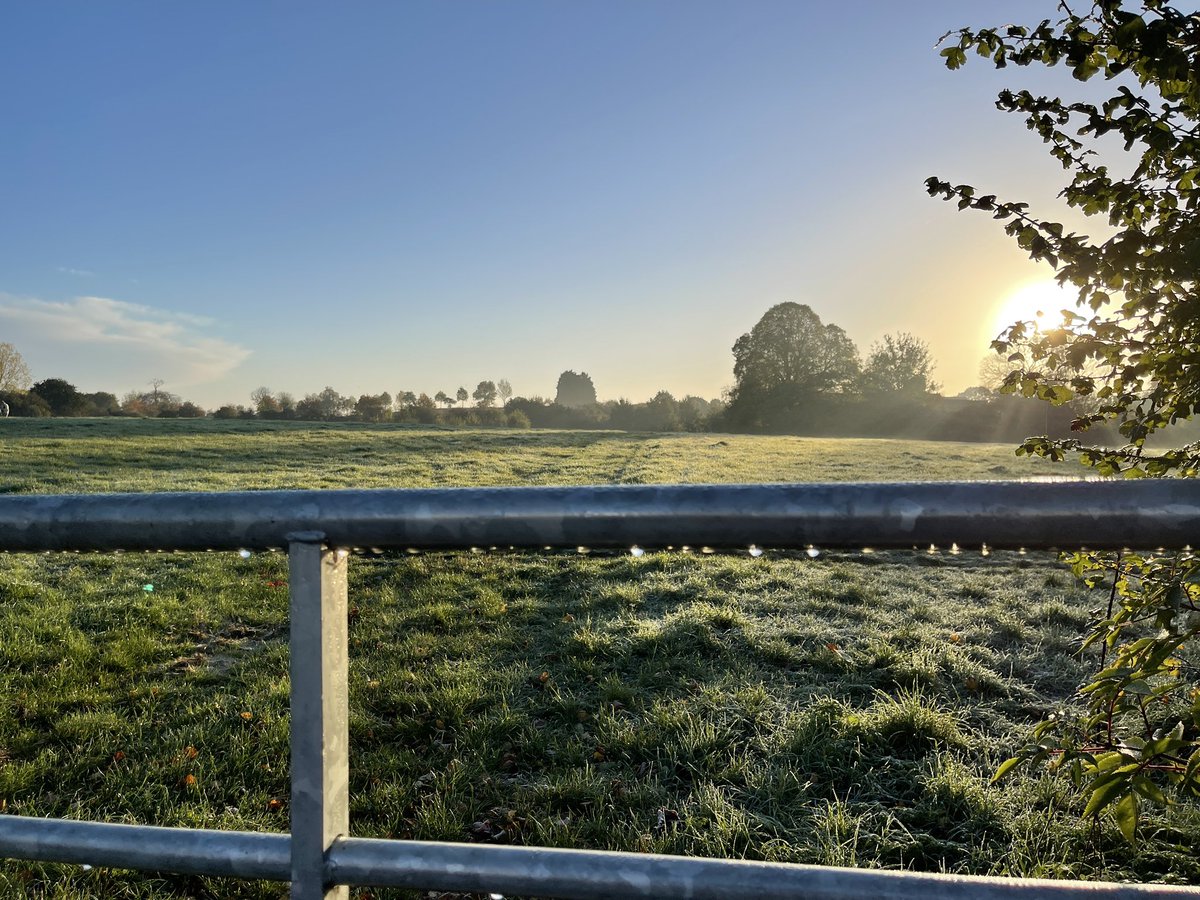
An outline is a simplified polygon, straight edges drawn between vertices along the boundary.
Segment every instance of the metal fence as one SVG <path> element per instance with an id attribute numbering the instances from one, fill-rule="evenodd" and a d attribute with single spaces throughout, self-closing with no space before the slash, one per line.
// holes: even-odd
<path id="1" fill-rule="evenodd" d="M 1112 897 L 1200 896 L 1200 888 L 989 878 L 607 852 L 351 838 L 348 798 L 347 571 L 351 548 L 406 549 L 704 547 L 734 549 L 981 547 L 1043 549 L 1187 546 L 1200 530 L 1200 481 L 759 485 L 125 494 L 0 497 L 0 551 L 287 549 L 289 555 L 291 694 L 291 834 L 263 834 L 0 816 L 0 855 L 11 858 L 290 882 L 295 900 L 348 897 L 348 884 L 571 898 L 885 897 L 889 898 Z"/>

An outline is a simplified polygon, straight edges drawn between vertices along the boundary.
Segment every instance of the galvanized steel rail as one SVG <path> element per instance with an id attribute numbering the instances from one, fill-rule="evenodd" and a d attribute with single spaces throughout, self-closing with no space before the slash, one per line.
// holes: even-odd
<path id="1" fill-rule="evenodd" d="M 1195 539 L 1200 521 L 1200 479 L 1112 482 L 1029 482 L 772 484 L 296 491 L 0 496 L 0 548 L 12 551 L 97 550 L 202 550 L 283 548 L 297 532 L 320 532 L 332 546 L 443 549 L 479 547 L 658 547 L 687 545 L 742 549 L 750 544 L 773 547 L 901 547 L 943 545 L 1043 548 L 1084 544 L 1097 548 L 1183 545 Z"/>
<path id="2" fill-rule="evenodd" d="M 346 898 L 348 884 L 577 898 L 638 897 L 717 898 L 851 897 L 930 898 L 1087 897 L 1200 897 L 1200 888 L 986 878 L 601 852 L 362 839 L 349 837 L 346 615 L 348 548 L 587 547 L 838 548 L 959 547 L 1091 548 L 1186 546 L 1200 533 L 1200 481 L 649 486 L 422 490 L 239 492 L 0 497 L 0 551 L 288 549 L 290 562 L 292 835 L 210 831 L 0 816 L 0 854 L 6 857 L 290 882 L 295 900 Z"/>

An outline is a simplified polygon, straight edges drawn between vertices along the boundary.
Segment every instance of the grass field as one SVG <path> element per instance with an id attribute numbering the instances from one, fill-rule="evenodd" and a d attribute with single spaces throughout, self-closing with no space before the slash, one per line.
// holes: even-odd
<path id="1" fill-rule="evenodd" d="M 351 569 L 352 818 L 355 834 L 620 849 L 943 871 L 1200 883 L 1200 807 L 1181 805 L 1149 818 L 1143 844 L 1131 849 L 1110 823 L 1080 821 L 1082 797 L 1062 780 L 1032 772 L 994 788 L 989 775 L 1034 721 L 1068 698 L 1086 666 L 1073 655 L 1074 640 L 1095 604 L 1053 559 L 1042 555 L 925 553 L 713 555 L 485 554 L 354 557 Z M 7 555 L 0 555 L 0 804 L 12 813 L 254 830 L 287 830 L 287 561 L 282 554 Z M 419 431 L 405 428 L 212 422 L 0 421 L 0 492 L 744 481 L 903 480 L 1042 477 L 1076 472 L 1016 458 L 1009 447 L 884 441 L 610 433 Z M 12 862 L 0 867 L 0 897 L 282 897 L 284 887 Z"/>

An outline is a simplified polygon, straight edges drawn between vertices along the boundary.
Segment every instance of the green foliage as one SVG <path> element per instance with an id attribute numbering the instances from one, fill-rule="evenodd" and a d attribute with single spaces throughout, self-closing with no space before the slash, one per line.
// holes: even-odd
<path id="1" fill-rule="evenodd" d="M 498 393 L 497 388 L 495 383 L 489 380 L 480 381 L 472 395 L 478 407 L 487 408 L 494 406 Z"/>
<path id="2" fill-rule="evenodd" d="M 50 378 L 36 383 L 30 388 L 30 392 L 35 394 L 42 398 L 50 408 L 53 415 L 58 416 L 69 416 L 78 415 L 86 405 L 86 401 L 74 385 L 60 378 Z"/>
<path id="3" fill-rule="evenodd" d="M 842 392 L 854 389 L 860 370 L 858 350 L 844 330 L 833 324 L 826 325 L 809 306 L 785 301 L 769 309 L 749 333 L 742 335 L 734 344 L 734 403 L 745 402 L 750 395 L 760 395 L 783 385 L 810 392 Z"/>
<path id="4" fill-rule="evenodd" d="M 1195 645 L 1200 633 L 1200 570 L 1191 551 L 1168 555 L 1123 554 L 1113 565 L 1097 554 L 1077 553 L 1070 556 L 1073 571 L 1089 588 L 1109 583 L 1111 593 L 1107 611 L 1086 636 L 1082 649 L 1095 648 L 1102 665 L 1079 690 L 1088 704 L 1083 716 L 1052 716 L 1035 727 L 1030 743 L 1000 767 L 995 778 L 1001 779 L 1018 764 L 1050 761 L 1053 768 L 1067 771 L 1075 783 L 1086 783 L 1091 793 L 1085 812 L 1089 816 L 1110 809 L 1127 839 L 1133 841 L 1142 801 L 1166 805 L 1171 799 L 1161 785 L 1169 786 L 1179 798 L 1200 798 L 1200 692 L 1195 681 Z"/>
<path id="5" fill-rule="evenodd" d="M 1151 0 L 1130 11 L 1118 0 L 1098 0 L 1084 13 L 1067 12 L 1063 19 L 1028 28 L 964 30 L 941 52 L 949 69 L 960 67 L 972 49 L 998 66 L 1063 65 L 1081 82 L 1101 75 L 1114 85 L 1101 102 L 1071 102 L 1020 91 L 1001 91 L 997 107 L 1020 115 L 1072 176 L 1060 195 L 1070 207 L 1106 220 L 1111 234 L 1099 242 L 1029 213 L 1029 206 L 930 177 L 929 193 L 993 215 L 1029 257 L 1054 265 L 1059 283 L 1078 289 L 1078 311 L 1065 311 L 1062 326 L 1043 330 L 1017 322 L 992 345 L 1014 364 L 1002 390 L 1060 405 L 1077 396 L 1092 398 L 1092 410 L 1075 418 L 1073 430 L 1083 432 L 1100 422 L 1115 422 L 1125 444 L 1115 447 L 1042 437 L 1027 439 L 1018 452 L 1060 460 L 1072 454 L 1101 474 L 1134 477 L 1195 476 L 1200 466 L 1200 444 L 1152 452 L 1146 439 L 1193 415 L 1200 404 L 1200 290 L 1200 17 Z M 1144 802 L 1166 803 L 1165 785 L 1186 796 L 1200 792 L 1200 706 L 1196 703 L 1197 561 L 1190 553 L 1111 556 L 1079 554 L 1071 558 L 1077 571 L 1091 582 L 1105 571 L 1112 580 L 1110 609 L 1091 628 L 1085 645 L 1103 648 L 1100 669 L 1081 690 L 1088 710 L 1081 718 L 1051 719 L 1041 725 L 1016 761 L 1053 759 L 1092 790 L 1087 815 L 1110 810 L 1128 839 L 1133 840 Z M 1102 140 L 1109 135 L 1123 142 L 1127 171 L 1115 172 Z"/>
<path id="6" fill-rule="evenodd" d="M 883 393 L 918 395 L 937 392 L 938 387 L 930 377 L 934 364 L 926 343 L 910 334 L 902 332 L 896 335 L 885 335 L 881 341 L 872 345 L 863 373 L 863 386 L 865 390 Z"/>

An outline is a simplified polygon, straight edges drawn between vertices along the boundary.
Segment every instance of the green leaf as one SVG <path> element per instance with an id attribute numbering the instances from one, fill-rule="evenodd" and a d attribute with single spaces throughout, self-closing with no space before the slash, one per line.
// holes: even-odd
<path id="1" fill-rule="evenodd" d="M 1112 773 L 1099 778 L 1092 784 L 1096 785 L 1084 811 L 1085 816 L 1097 814 L 1111 804 L 1130 792 L 1130 779 L 1126 773 Z"/>
<path id="2" fill-rule="evenodd" d="M 991 780 L 993 784 L 998 782 L 1004 778 L 1017 766 L 1026 760 L 1022 757 L 1013 757 L 1004 761 L 998 768 Z"/>
<path id="3" fill-rule="evenodd" d="M 1161 789 L 1148 778 L 1144 776 L 1139 776 L 1133 780 L 1133 787 L 1134 791 L 1157 805 L 1164 806 L 1168 805 L 1168 799 Z"/>
<path id="4" fill-rule="evenodd" d="M 947 68 L 955 70 L 961 67 L 966 61 L 966 54 L 963 49 L 956 47 L 949 47 L 941 50 L 940 55 L 945 59 Z"/>
<path id="5" fill-rule="evenodd" d="M 1128 842 L 1133 843 L 1135 839 L 1139 812 L 1137 796 L 1130 792 L 1115 805 L 1113 812 L 1114 818 L 1122 834 Z"/>

